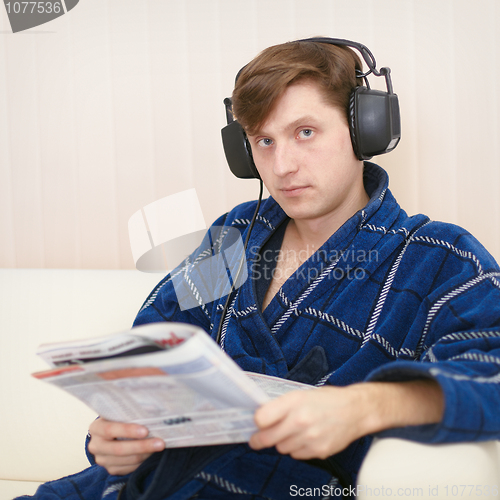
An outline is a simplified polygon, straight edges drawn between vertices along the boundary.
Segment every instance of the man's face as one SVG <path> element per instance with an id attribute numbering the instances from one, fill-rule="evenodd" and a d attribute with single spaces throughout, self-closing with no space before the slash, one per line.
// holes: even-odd
<path id="1" fill-rule="evenodd" d="M 296 221 L 312 221 L 342 224 L 366 203 L 367 197 L 362 184 L 362 162 L 358 161 L 353 152 L 348 126 L 345 117 L 340 110 L 326 103 L 318 86 L 313 81 L 303 81 L 289 86 L 266 121 L 256 135 L 249 136 L 254 161 L 262 179 L 270 193 L 288 215 Z"/>

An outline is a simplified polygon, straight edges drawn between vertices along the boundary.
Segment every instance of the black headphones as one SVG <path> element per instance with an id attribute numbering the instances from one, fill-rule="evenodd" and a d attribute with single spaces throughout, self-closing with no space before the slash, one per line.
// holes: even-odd
<path id="1" fill-rule="evenodd" d="M 359 72 L 356 76 L 364 79 L 366 86 L 358 86 L 351 92 L 349 107 L 349 127 L 354 152 L 359 160 L 368 160 L 373 156 L 382 154 L 392 151 L 397 145 L 401 136 L 400 115 L 397 95 L 393 93 L 392 84 L 390 76 L 390 68 L 384 67 L 377 71 L 375 57 L 367 47 L 359 43 L 341 39 L 319 37 L 300 40 L 298 42 L 315 42 L 352 47 L 360 52 L 369 69 L 366 73 Z M 234 175 L 240 178 L 260 178 L 252 157 L 251 148 L 245 133 L 240 124 L 233 119 L 231 108 L 231 99 L 227 97 L 224 101 L 226 108 L 227 125 L 222 130 L 222 140 L 227 162 Z M 377 76 L 385 76 L 387 92 L 371 89 L 366 77 L 371 73 Z M 241 69 L 236 78 L 238 79 Z"/>

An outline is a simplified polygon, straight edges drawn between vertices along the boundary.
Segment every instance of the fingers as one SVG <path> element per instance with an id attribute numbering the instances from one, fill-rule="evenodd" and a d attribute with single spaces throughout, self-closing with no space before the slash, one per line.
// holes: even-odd
<path id="1" fill-rule="evenodd" d="M 255 423 L 259 429 L 264 429 L 273 425 L 274 425 L 283 419 L 299 402 L 301 396 L 300 392 L 291 392 L 284 395 L 265 404 L 256 410 L 254 417 Z"/>
<path id="2" fill-rule="evenodd" d="M 137 424 L 133 424 L 109 421 L 103 418 L 99 418 L 92 422 L 89 428 L 90 436 L 98 435 L 105 439 L 111 440 L 119 438 L 137 439 L 144 438 L 148 435 L 148 431 L 146 427 Z"/>
<path id="3" fill-rule="evenodd" d="M 163 450 L 165 446 L 163 440 L 156 438 L 147 438 L 148 431 L 145 427 L 135 424 L 129 424 L 109 421 L 101 418 L 93 422 L 88 430 L 91 436 L 88 448 L 90 453 L 94 455 L 97 464 L 103 466 L 110 474 L 117 475 L 127 474 L 135 469 L 154 452 Z"/>
<path id="4" fill-rule="evenodd" d="M 283 442 L 295 434 L 297 429 L 294 425 L 293 410 L 299 405 L 302 395 L 298 392 L 296 393 L 290 393 L 269 402 L 259 408 L 255 413 L 254 419 L 259 430 L 250 438 L 249 445 L 254 449 L 261 449 L 271 447 Z"/>
<path id="5" fill-rule="evenodd" d="M 323 388 L 311 390 L 291 392 L 268 403 L 259 408 L 254 418 L 259 429 L 251 438 L 248 444 L 256 450 L 275 446 L 278 452 L 289 455 L 297 459 L 325 458 L 343 449 L 356 437 L 352 432 L 353 414 L 356 410 L 356 405 L 350 404 L 349 411 L 345 411 L 341 398 L 343 389 L 329 388 Z"/>
<path id="6" fill-rule="evenodd" d="M 255 433 L 250 439 L 249 444 L 251 448 L 257 450 L 274 446 L 279 453 L 290 456 L 296 459 L 326 458 L 332 454 L 335 449 L 334 445 L 328 437 L 320 433 L 318 427 L 313 426 L 303 431 L 299 426 L 295 427 L 292 419 L 288 422 L 281 423 L 279 427 L 268 429 Z"/>
<path id="7" fill-rule="evenodd" d="M 123 475 L 131 473 L 139 467 L 152 453 L 146 454 L 129 455 L 122 457 L 111 455 L 100 455 L 96 456 L 96 463 L 106 469 L 109 474 L 114 475 Z"/>
<path id="8" fill-rule="evenodd" d="M 274 422 L 274 424 L 262 429 L 254 434 L 249 441 L 249 445 L 254 449 L 261 449 L 275 446 L 280 453 L 293 455 L 294 452 L 315 442 L 322 439 L 318 434 L 318 426 L 313 417 L 309 408 L 300 408 L 289 413 L 283 418 Z"/>
<path id="9" fill-rule="evenodd" d="M 114 440 L 104 439 L 98 435 L 91 435 L 91 439 L 89 445 L 89 451 L 97 457 L 99 455 L 106 455 L 120 457 L 125 457 L 131 455 L 138 455 L 151 454 L 164 448 L 164 444 L 163 441 L 157 438 L 137 439 L 112 439 Z"/>

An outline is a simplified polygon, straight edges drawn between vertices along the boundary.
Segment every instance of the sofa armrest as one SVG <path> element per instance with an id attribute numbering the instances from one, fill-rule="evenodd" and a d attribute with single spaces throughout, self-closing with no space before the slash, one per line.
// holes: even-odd
<path id="1" fill-rule="evenodd" d="M 493 496 L 492 487 L 500 488 L 500 460 L 499 456 L 500 444 L 496 441 L 473 443 L 427 445 L 394 438 L 375 439 L 363 463 L 358 477 L 357 486 L 358 498 L 367 499 L 376 496 L 418 496 L 428 498 L 442 498 L 487 496 L 489 486 L 489 496 Z M 461 485 L 467 485 L 464 493 Z M 471 494 L 470 485 L 475 485 Z"/>

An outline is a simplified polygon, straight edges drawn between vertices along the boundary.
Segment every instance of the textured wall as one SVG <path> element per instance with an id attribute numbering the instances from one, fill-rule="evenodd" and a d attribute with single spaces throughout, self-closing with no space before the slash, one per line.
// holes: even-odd
<path id="1" fill-rule="evenodd" d="M 395 151 L 378 160 L 391 174 L 391 188 L 408 212 L 425 212 L 433 218 L 457 223 L 469 229 L 500 260 L 500 170 L 499 166 L 500 120 L 499 90 L 500 4 L 497 0 L 301 0 L 81 0 L 75 8 L 62 17 L 28 31 L 12 34 L 5 11 L 0 8 L 0 267 L 75 268 L 133 268 L 127 227 L 128 219 L 142 207 L 168 195 L 195 187 L 207 224 L 237 203 L 258 197 L 258 182 L 233 179 L 226 166 L 220 142 L 220 129 L 226 120 L 222 100 L 231 93 L 235 73 L 259 51 L 270 44 L 321 34 L 364 42 L 373 52 L 380 66 L 390 66 L 402 109 L 403 140 Z"/>

